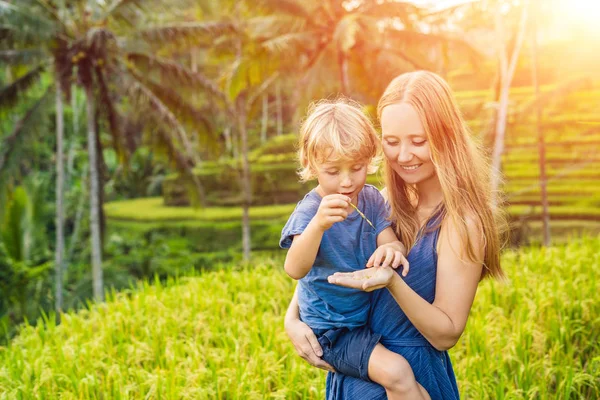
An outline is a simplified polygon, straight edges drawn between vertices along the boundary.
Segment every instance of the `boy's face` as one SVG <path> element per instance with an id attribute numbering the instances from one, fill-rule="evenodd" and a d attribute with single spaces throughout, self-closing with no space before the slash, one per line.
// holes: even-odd
<path id="1" fill-rule="evenodd" d="M 354 161 L 346 161 L 319 163 L 317 165 L 317 178 L 322 196 L 334 194 L 342 194 L 350 197 L 353 204 L 357 205 L 357 201 L 358 195 L 364 186 L 366 181 L 368 165 L 370 163 L 366 160 L 360 161 L 352 160 Z"/>

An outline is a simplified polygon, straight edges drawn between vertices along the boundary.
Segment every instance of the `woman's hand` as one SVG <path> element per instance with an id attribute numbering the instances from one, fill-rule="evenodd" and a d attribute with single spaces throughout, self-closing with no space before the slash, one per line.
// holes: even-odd
<path id="1" fill-rule="evenodd" d="M 293 320 L 286 320 L 285 325 L 285 330 L 297 352 L 303 359 L 313 366 L 332 372 L 335 372 L 334 368 L 329 364 L 320 358 L 322 355 L 322 349 L 316 337 L 310 327 L 300 320 L 298 318 Z"/>
<path id="2" fill-rule="evenodd" d="M 405 248 L 399 241 L 396 241 L 391 243 L 387 243 L 379 246 L 369 259 L 366 265 L 367 268 L 370 268 L 380 266 L 385 267 L 390 266 L 395 269 L 402 265 L 403 267 L 402 276 L 406 276 L 409 271 L 409 263 L 404 254 Z"/>
<path id="3" fill-rule="evenodd" d="M 337 285 L 362 290 L 368 292 L 386 287 L 392 284 L 394 276 L 396 274 L 394 270 L 388 266 L 383 267 L 374 267 L 349 273 L 344 273 L 338 272 L 328 277 L 328 282 Z"/>

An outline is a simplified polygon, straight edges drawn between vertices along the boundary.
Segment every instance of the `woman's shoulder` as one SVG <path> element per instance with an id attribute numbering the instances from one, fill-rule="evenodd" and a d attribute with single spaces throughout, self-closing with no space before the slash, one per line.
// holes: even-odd
<path id="1" fill-rule="evenodd" d="M 463 256 L 469 253 L 469 246 L 471 251 L 481 257 L 485 246 L 485 240 L 480 219 L 475 213 L 466 213 L 455 218 L 446 213 L 442 221 L 441 226 L 442 235 L 454 251 L 458 250 L 459 256 Z"/>

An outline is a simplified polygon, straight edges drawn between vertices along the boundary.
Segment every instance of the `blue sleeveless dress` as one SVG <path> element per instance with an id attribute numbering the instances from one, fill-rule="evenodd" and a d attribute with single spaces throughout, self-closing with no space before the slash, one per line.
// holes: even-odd
<path id="1" fill-rule="evenodd" d="M 370 311 L 369 324 L 373 332 L 382 334 L 381 343 L 388 349 L 405 357 L 413 369 L 416 379 L 428 392 L 432 400 L 449 400 L 460 399 L 455 376 L 448 353 L 436 350 L 413 325 L 386 288 L 374 292 Z M 440 213 L 430 219 L 423 234 L 411 250 L 407 257 L 410 264 L 410 271 L 404 279 L 413 290 L 430 303 L 434 300 L 435 294 L 437 263 L 437 253 L 436 248 L 439 232 Z M 380 385 L 337 373 L 327 375 L 326 394 L 328 400 L 338 400 L 387 399 L 385 391 Z"/>

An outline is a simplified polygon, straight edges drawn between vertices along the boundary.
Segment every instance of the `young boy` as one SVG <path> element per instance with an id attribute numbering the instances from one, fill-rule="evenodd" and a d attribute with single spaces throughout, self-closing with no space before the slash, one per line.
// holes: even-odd
<path id="1" fill-rule="evenodd" d="M 318 186 L 307 194 L 298 204 L 282 231 L 280 246 L 289 249 L 285 262 L 285 270 L 293 278 L 299 280 L 298 293 L 300 317 L 314 332 L 323 350 L 323 359 L 334 367 L 337 372 L 381 384 L 385 389 L 389 399 L 427 399 L 427 393 L 416 381 L 410 365 L 403 357 L 384 348 L 379 342 L 381 335 L 373 333 L 366 325 L 369 311 L 370 293 L 327 283 L 327 277 L 337 272 L 350 272 L 364 268 L 371 256 L 395 268 L 402 264 L 409 267 L 403 254 L 405 248 L 397 239 L 388 220 L 389 210 L 376 187 L 365 184 L 368 173 L 377 169 L 372 163 L 378 153 L 379 139 L 371 123 L 357 104 L 342 99 L 332 102 L 322 101 L 313 106 L 301 128 L 299 140 L 300 177 L 302 182 L 317 177 Z"/>

